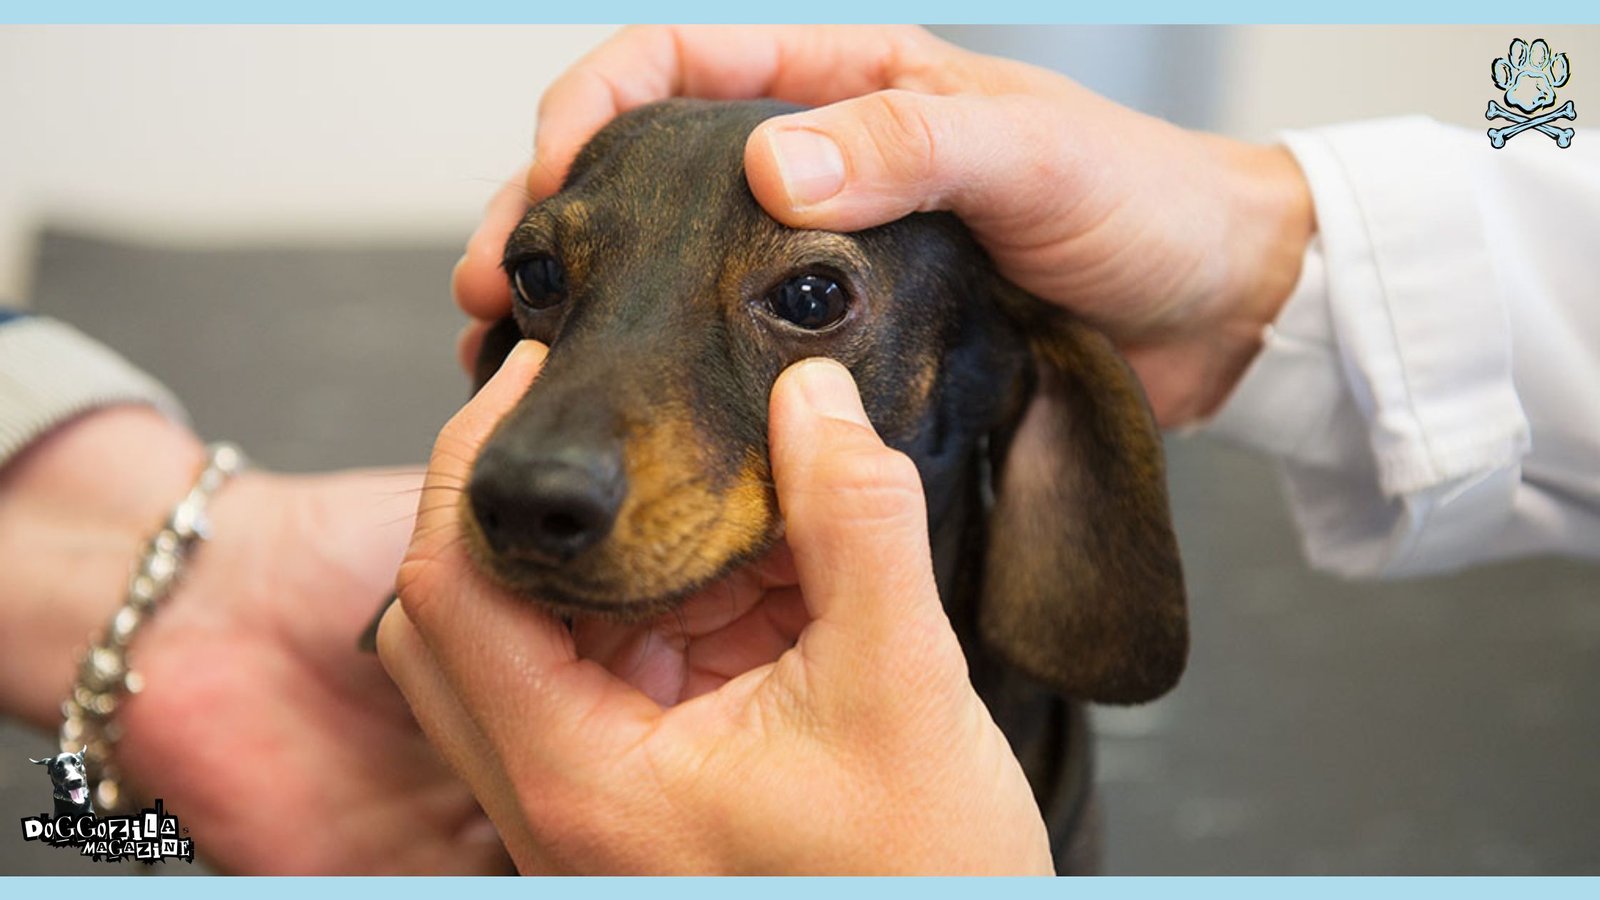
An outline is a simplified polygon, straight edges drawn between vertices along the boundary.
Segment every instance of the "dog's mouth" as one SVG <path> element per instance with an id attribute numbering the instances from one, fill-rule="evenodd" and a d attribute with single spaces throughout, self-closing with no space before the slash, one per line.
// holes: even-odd
<path id="1" fill-rule="evenodd" d="M 67 798 L 75 805 L 81 805 L 87 802 L 88 796 L 88 787 L 82 778 L 76 778 L 65 782 L 63 786 L 66 791 Z"/>
<path id="2" fill-rule="evenodd" d="M 694 574 L 669 571 L 657 573 L 624 572 L 602 565 L 551 564 L 533 560 L 502 556 L 489 548 L 468 516 L 468 554 L 481 572 L 506 589 L 529 598 L 564 617 L 593 616 L 620 622 L 642 621 L 669 612 L 697 592 L 766 555 L 782 537 L 782 520 L 775 520 L 769 532 L 737 553 L 722 556 L 715 564 L 693 566 Z M 680 550 L 687 558 L 706 548 L 694 547 Z"/>

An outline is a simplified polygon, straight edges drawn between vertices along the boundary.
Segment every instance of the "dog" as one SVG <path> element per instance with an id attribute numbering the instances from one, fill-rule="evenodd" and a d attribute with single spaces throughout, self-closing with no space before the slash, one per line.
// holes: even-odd
<path id="1" fill-rule="evenodd" d="M 52 757 L 29 760 L 33 763 L 46 766 L 52 782 L 55 817 L 94 815 L 83 754 L 87 749 L 85 745 L 79 752 L 63 752 Z"/>
<path id="2" fill-rule="evenodd" d="M 478 452 L 460 509 L 472 559 L 490 577 L 562 614 L 641 619 L 669 611 L 690 593 L 766 552 L 782 534 L 766 445 L 769 391 L 782 369 L 803 357 L 829 356 L 850 368 L 879 435 L 915 462 L 923 481 L 939 592 L 969 660 L 973 682 L 1020 757 L 1046 818 L 1060 872 L 1092 872 L 1098 862 L 1086 702 L 1125 704 L 1149 701 L 1173 687 L 1187 662 L 1188 628 L 1182 571 L 1170 519 L 1160 438 L 1138 381 L 1103 334 L 1004 280 L 960 221 L 945 213 L 918 214 L 852 234 L 789 229 L 764 214 L 748 189 L 741 165 L 746 139 L 759 122 L 795 108 L 775 103 L 672 100 L 618 116 L 583 147 L 559 192 L 531 208 L 505 245 L 504 267 L 514 290 L 513 313 L 490 329 L 476 366 L 480 387 L 520 338 L 549 345 L 543 371 Z"/>

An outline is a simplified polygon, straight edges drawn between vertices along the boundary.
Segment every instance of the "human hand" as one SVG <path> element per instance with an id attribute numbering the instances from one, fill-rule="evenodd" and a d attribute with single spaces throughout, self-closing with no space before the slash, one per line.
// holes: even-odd
<path id="1" fill-rule="evenodd" d="M 827 360 L 800 362 L 777 379 L 770 403 L 770 444 L 787 544 L 755 566 L 689 599 L 679 612 L 636 627 L 583 622 L 572 633 L 548 613 L 489 582 L 470 564 L 459 528 L 459 495 L 475 450 L 526 388 L 544 359 L 541 345 L 524 341 L 490 383 L 444 429 L 435 448 L 416 531 L 398 580 L 401 603 L 386 614 L 379 632 L 380 655 L 430 736 L 470 783 L 524 873 L 1053 872 L 1045 828 L 1020 764 L 970 684 L 964 658 L 935 590 L 920 480 L 909 459 L 885 446 L 871 429 L 847 370 Z"/>
<path id="2" fill-rule="evenodd" d="M 532 199 L 553 194 L 578 148 L 617 113 L 673 95 L 726 99 L 771 96 L 821 108 L 772 119 L 756 129 L 746 145 L 745 168 L 754 195 L 771 216 L 793 227 L 849 231 L 877 225 L 916 211 L 952 210 L 966 222 L 1005 276 L 1038 296 L 1072 309 L 1109 334 L 1139 374 L 1161 425 L 1178 427 L 1218 408 L 1260 347 L 1262 328 L 1272 321 L 1292 288 L 1314 225 L 1307 185 L 1288 151 L 1192 132 L 1119 106 L 1048 70 L 964 51 L 913 27 L 647 27 L 626 29 L 576 64 L 549 89 L 540 105 L 535 164 L 497 195 L 456 270 L 453 289 L 463 309 L 482 320 L 508 313 L 510 291 L 498 266 L 507 236 Z M 463 341 L 470 356 L 481 329 Z"/>
<path id="3" fill-rule="evenodd" d="M 355 639 L 391 588 L 410 524 L 419 479 L 415 471 L 358 471 L 306 478 L 245 472 L 212 502 L 214 539 L 198 550 L 184 583 L 134 647 L 146 686 L 121 713 L 126 735 L 117 753 L 132 782 L 164 800 L 190 826 L 202 853 L 227 871 L 292 873 L 436 874 L 509 871 L 502 844 L 466 788 L 428 744 L 379 662 L 355 648 Z"/>
<path id="4" fill-rule="evenodd" d="M 196 547 L 178 587 L 134 640 L 129 659 L 144 679 L 144 690 L 126 700 L 116 720 L 125 733 L 115 753 L 129 785 L 146 800 L 157 797 L 188 826 L 201 856 L 225 871 L 275 873 L 506 871 L 504 849 L 466 788 L 432 750 L 376 658 L 356 652 L 355 637 L 392 585 L 415 509 L 420 472 L 375 471 L 298 478 L 249 471 L 226 484 L 211 502 L 212 539 Z M 0 478 L 0 553 L 6 554 L 4 708 L 53 729 L 85 636 L 102 629 L 118 602 L 138 547 L 184 493 L 200 467 L 201 448 L 193 436 L 148 409 L 123 407 L 92 414 L 40 442 Z"/>

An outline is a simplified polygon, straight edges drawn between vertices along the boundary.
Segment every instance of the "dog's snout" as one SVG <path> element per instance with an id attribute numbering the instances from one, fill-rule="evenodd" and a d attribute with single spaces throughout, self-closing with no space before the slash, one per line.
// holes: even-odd
<path id="1" fill-rule="evenodd" d="M 490 547 L 498 554 L 553 563 L 566 562 L 604 539 L 611 531 L 626 490 L 619 451 L 567 448 L 565 452 L 539 456 L 487 451 L 479 460 L 468 488 L 473 513 Z"/>

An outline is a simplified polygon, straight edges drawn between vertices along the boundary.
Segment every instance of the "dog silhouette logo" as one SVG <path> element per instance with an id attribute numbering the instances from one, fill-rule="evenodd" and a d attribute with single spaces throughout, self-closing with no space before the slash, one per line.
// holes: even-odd
<path id="1" fill-rule="evenodd" d="M 1501 149 L 1510 138 L 1533 129 L 1554 140 L 1560 149 L 1571 145 L 1576 130 L 1552 124 L 1559 119 L 1576 120 L 1576 109 L 1571 99 L 1556 109 L 1557 89 L 1567 84 L 1570 76 L 1570 64 L 1565 53 L 1552 53 L 1546 41 L 1540 37 L 1529 43 L 1518 38 L 1511 41 L 1506 56 L 1493 60 L 1491 74 L 1494 85 L 1502 91 L 1505 103 L 1521 113 L 1490 99 L 1486 113 L 1486 119 L 1509 122 L 1509 125 L 1488 128 L 1487 132 L 1492 148 Z"/>
<path id="2" fill-rule="evenodd" d="M 181 859 L 192 864 L 195 857 L 194 842 L 175 814 L 166 811 L 163 801 L 157 797 L 152 806 L 124 815 L 98 815 L 93 808 L 93 791 L 84 758 L 87 747 L 81 747 L 77 752 L 67 751 L 42 758 L 31 758 L 29 762 L 46 767 L 51 781 L 54 811 L 21 819 L 23 840 L 59 847 L 74 848 L 82 856 L 99 861 L 114 862 L 132 860 L 151 865 L 171 859 Z"/>
<path id="3" fill-rule="evenodd" d="M 35 764 L 46 766 L 51 781 L 56 817 L 93 815 L 90 791 L 83 755 L 87 748 L 83 747 L 77 752 L 64 752 L 51 757 L 29 760 Z"/>

